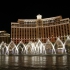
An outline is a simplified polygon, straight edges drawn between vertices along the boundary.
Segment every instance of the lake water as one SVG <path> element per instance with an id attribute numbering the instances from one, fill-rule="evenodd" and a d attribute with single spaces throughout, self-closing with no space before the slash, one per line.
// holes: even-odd
<path id="1" fill-rule="evenodd" d="M 68 55 L 64 55 L 56 56 L 49 55 L 45 56 L 0 56 L 0 70 L 70 70 L 70 56 Z"/>

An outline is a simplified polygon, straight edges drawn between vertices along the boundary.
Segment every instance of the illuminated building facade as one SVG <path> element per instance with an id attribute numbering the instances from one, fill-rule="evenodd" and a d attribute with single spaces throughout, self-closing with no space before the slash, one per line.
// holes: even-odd
<path id="1" fill-rule="evenodd" d="M 8 44 L 10 41 L 10 34 L 5 31 L 0 31 L 0 43 L 3 41 Z"/>
<path id="2" fill-rule="evenodd" d="M 37 19 L 18 19 L 18 22 L 11 22 L 11 40 L 15 42 L 16 44 L 20 42 L 19 41 L 23 40 L 21 41 L 24 43 L 28 43 L 29 41 L 33 41 L 34 42 L 38 40 L 39 39 L 43 42 L 45 43 L 47 40 L 49 38 L 51 42 L 55 42 L 57 38 L 57 37 L 61 37 L 59 38 L 63 41 L 65 41 L 65 40 L 68 34 L 69 36 L 70 34 L 70 23 L 69 18 L 66 18 L 62 19 L 62 16 L 58 16 L 47 18 L 42 18 L 42 15 L 38 14 L 40 15 L 37 15 Z"/>

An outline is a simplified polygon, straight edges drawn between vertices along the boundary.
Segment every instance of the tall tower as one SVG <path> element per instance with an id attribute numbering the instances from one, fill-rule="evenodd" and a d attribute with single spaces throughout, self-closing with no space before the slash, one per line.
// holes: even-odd
<path id="1" fill-rule="evenodd" d="M 42 15 L 38 14 L 37 17 L 37 26 L 42 26 Z"/>
<path id="2" fill-rule="evenodd" d="M 36 28 L 37 32 L 36 35 L 37 33 L 37 38 L 40 38 L 42 41 L 43 35 L 43 24 L 42 15 L 38 14 L 37 17 L 37 23 L 36 21 L 37 29 Z"/>

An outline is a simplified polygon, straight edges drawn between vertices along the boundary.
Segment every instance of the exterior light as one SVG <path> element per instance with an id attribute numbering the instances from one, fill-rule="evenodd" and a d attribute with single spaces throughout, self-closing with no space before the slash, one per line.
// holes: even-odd
<path id="1" fill-rule="evenodd" d="M 41 19 L 42 17 L 42 15 L 38 14 L 37 17 L 37 19 Z"/>

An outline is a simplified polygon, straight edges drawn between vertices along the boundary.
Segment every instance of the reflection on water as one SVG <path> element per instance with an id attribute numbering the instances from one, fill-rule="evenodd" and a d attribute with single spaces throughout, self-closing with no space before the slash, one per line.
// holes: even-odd
<path id="1" fill-rule="evenodd" d="M 47 70 L 45 69 L 52 70 L 61 70 L 59 69 L 64 70 L 69 70 L 70 68 L 70 56 L 63 55 L 65 56 L 0 56 L 0 70 L 3 70 L 4 68 L 7 69 L 11 69 L 15 70 L 13 69 L 23 70 L 21 69 L 28 70 L 36 70 L 34 69 L 39 70 L 43 70 L 41 69 Z"/>

